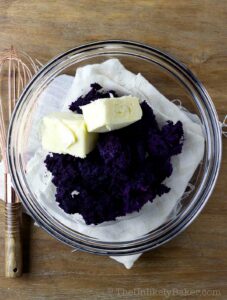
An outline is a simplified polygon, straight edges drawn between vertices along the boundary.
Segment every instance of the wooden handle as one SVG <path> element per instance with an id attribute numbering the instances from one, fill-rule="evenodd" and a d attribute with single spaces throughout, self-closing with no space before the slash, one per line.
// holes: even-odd
<path id="1" fill-rule="evenodd" d="M 6 203 L 5 206 L 5 263 L 5 276 L 11 278 L 20 277 L 22 274 L 22 253 L 21 232 L 21 228 L 22 208 L 21 203 Z"/>

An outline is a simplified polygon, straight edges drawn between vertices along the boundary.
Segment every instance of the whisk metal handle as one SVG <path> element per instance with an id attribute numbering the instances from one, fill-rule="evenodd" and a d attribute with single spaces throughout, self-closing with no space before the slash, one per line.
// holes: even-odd
<path id="1" fill-rule="evenodd" d="M 6 176 L 6 193 L 5 214 L 5 277 L 11 278 L 20 277 L 22 274 L 22 250 L 21 233 L 22 211 L 22 205 L 18 200 L 16 196 L 15 192 L 11 186 L 11 183 L 9 186 L 9 181 Z"/>

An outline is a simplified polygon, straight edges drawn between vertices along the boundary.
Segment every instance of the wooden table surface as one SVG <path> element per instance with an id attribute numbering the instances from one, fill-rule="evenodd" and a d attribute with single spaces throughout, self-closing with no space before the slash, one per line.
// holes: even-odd
<path id="1" fill-rule="evenodd" d="M 164 246 L 143 255 L 131 270 L 127 270 L 121 265 L 107 257 L 101 257 L 78 252 L 74 253 L 66 246 L 55 240 L 42 230 L 34 226 L 28 216 L 24 218 L 25 273 L 22 278 L 12 280 L 4 278 L 3 206 L 1 203 L 0 236 L 0 299 L 30 299 L 167 299 L 183 298 L 198 299 L 227 299 L 227 159 L 227 140 L 224 145 L 222 168 L 214 193 L 202 213 L 185 232 Z M 221 120 L 227 112 L 227 0 L 204 0 L 198 1 L 178 0 L 134 1 L 130 0 L 112 1 L 98 1 L 52 0 L 26 1 L 5 0 L 0 2 L 0 48 L 5 48 L 13 44 L 24 49 L 32 56 L 44 62 L 59 53 L 82 43 L 107 39 L 128 39 L 143 42 L 168 51 L 188 65 L 204 84 L 213 99 Z"/>

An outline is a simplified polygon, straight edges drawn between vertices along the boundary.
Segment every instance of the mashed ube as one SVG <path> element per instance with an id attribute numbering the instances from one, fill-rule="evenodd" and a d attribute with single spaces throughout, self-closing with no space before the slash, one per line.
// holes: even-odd
<path id="1" fill-rule="evenodd" d="M 45 160 L 46 167 L 53 175 L 52 181 L 57 190 L 56 195 L 56 200 L 64 211 L 69 214 L 80 213 L 87 224 L 99 224 L 105 221 L 111 221 L 120 216 L 124 216 L 128 213 L 139 211 L 146 202 L 151 201 L 157 196 L 169 192 L 170 188 L 163 184 L 164 179 L 171 175 L 172 171 L 171 156 L 181 153 L 183 144 L 183 127 L 180 121 L 174 124 L 170 120 L 160 129 L 157 123 L 152 109 L 145 101 L 141 105 L 143 113 L 142 119 L 133 124 L 118 130 L 100 134 L 96 148 L 83 159 L 77 158 L 70 155 L 50 153 Z M 95 83 L 91 85 L 91 89 L 87 95 L 80 97 L 70 105 L 70 110 L 81 113 L 79 106 L 87 104 L 99 98 L 108 98 L 112 96 L 117 97 L 116 91 L 103 91 L 99 84 Z"/>

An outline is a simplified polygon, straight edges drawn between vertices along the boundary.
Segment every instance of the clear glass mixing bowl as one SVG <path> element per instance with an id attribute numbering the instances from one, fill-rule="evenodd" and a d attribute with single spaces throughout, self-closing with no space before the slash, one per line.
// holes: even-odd
<path id="1" fill-rule="evenodd" d="M 42 228 L 61 241 L 71 246 L 87 252 L 106 255 L 126 255 L 140 253 L 162 245 L 176 236 L 192 222 L 202 209 L 210 196 L 215 184 L 220 166 L 222 145 L 221 140 L 221 134 L 217 115 L 213 104 L 206 90 L 196 77 L 181 63 L 170 55 L 152 47 L 134 42 L 113 40 L 93 43 L 74 48 L 60 55 L 49 62 L 40 70 L 28 85 L 21 96 L 15 109 L 9 129 L 8 142 L 8 160 L 14 186 L 28 212 Z M 57 220 L 39 204 L 28 184 L 25 171 L 27 162 L 26 151 L 27 144 L 26 137 L 29 133 L 31 122 L 39 97 L 47 86 L 60 74 L 67 74 L 74 75 L 77 68 L 88 64 L 99 63 L 109 58 L 118 58 L 126 68 L 135 73 L 140 73 L 151 82 L 169 99 L 180 99 L 183 106 L 191 112 L 196 113 L 199 117 L 203 126 L 205 138 L 205 152 L 202 162 L 190 182 L 196 187 L 188 197 L 183 197 L 176 215 L 170 217 L 158 228 L 135 240 L 116 242 L 106 242 L 77 232 L 66 226 Z"/>

